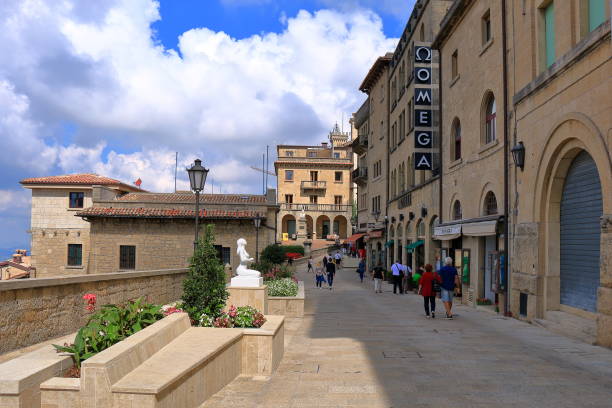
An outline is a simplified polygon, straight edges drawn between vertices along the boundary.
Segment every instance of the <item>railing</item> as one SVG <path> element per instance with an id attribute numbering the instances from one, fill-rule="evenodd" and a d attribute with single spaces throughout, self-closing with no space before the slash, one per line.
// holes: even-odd
<path id="1" fill-rule="evenodd" d="M 307 211 L 330 212 L 351 212 L 353 206 L 344 204 L 307 204 L 285 203 L 281 203 L 280 206 L 281 210 L 292 211 Z"/>
<path id="2" fill-rule="evenodd" d="M 304 189 L 325 189 L 326 187 L 326 181 L 316 181 L 310 180 L 312 181 L 302 181 L 300 186 Z"/>
<path id="3" fill-rule="evenodd" d="M 353 180 L 354 181 L 358 181 L 356 180 L 363 179 L 363 180 L 367 179 L 367 167 L 360 167 L 352 171 L 351 176 Z"/>

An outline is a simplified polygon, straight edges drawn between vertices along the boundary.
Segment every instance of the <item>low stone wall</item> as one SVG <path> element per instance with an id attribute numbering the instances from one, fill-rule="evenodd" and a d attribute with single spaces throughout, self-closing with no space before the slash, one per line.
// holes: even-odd
<path id="1" fill-rule="evenodd" d="M 129 272 L 32 279 L 0 282 L 0 326 L 2 330 L 2 341 L 0 341 L 0 354 L 48 340 L 74 332 L 85 324 L 88 316 L 82 296 L 86 293 L 95 293 L 98 298 L 98 304 L 117 304 L 144 296 L 148 302 L 160 304 L 168 303 L 179 299 L 182 293 L 182 283 L 187 273 L 187 269 L 168 270 Z"/>
<path id="2" fill-rule="evenodd" d="M 281 315 L 287 317 L 303 317 L 305 296 L 304 283 L 303 281 L 298 281 L 298 292 L 296 296 L 292 297 L 276 297 L 268 296 L 268 313 L 275 315 Z"/>

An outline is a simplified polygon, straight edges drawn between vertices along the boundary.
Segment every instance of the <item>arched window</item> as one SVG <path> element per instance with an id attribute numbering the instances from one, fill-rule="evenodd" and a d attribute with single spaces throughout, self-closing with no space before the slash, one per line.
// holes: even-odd
<path id="1" fill-rule="evenodd" d="M 456 200 L 453 205 L 453 220 L 458 220 L 462 219 L 462 211 L 460 202 L 457 200 Z"/>
<path id="2" fill-rule="evenodd" d="M 394 238 L 395 236 L 395 230 L 393 226 L 391 226 L 389 232 L 389 236 L 390 238 Z"/>
<path id="3" fill-rule="evenodd" d="M 459 119 L 455 118 L 452 128 L 452 132 L 451 149 L 450 148 L 451 155 L 451 160 L 457 160 L 461 159 L 461 125 Z"/>
<path id="4" fill-rule="evenodd" d="M 420 41 L 425 41 L 425 33 L 424 24 L 421 24 L 420 29 L 420 33 L 419 38 L 420 36 Z"/>
<path id="5" fill-rule="evenodd" d="M 411 236 L 410 235 L 412 231 L 411 227 L 411 223 L 409 220 L 406 224 L 406 228 L 405 226 L 406 232 L 406 236 L 407 238 Z"/>
<path id="6" fill-rule="evenodd" d="M 492 143 L 496 138 L 496 103 L 493 94 L 489 94 L 486 104 L 484 122 L 484 144 Z"/>
<path id="7" fill-rule="evenodd" d="M 484 215 L 494 215 L 498 213 L 498 210 L 497 203 L 495 195 L 492 191 L 490 191 L 486 194 L 484 202 Z"/>
<path id="8" fill-rule="evenodd" d="M 425 237 L 425 224 L 423 220 L 419 220 L 417 224 L 416 230 L 417 234 L 417 238 L 420 238 Z"/>
<path id="9" fill-rule="evenodd" d="M 401 222 L 399 225 L 398 223 L 397 230 L 397 237 L 400 238 L 403 236 L 403 230 Z"/>
<path id="10" fill-rule="evenodd" d="M 408 158 L 408 167 L 407 184 L 409 188 L 413 187 L 415 182 L 415 172 L 413 168 L 413 165 L 412 158 Z"/>

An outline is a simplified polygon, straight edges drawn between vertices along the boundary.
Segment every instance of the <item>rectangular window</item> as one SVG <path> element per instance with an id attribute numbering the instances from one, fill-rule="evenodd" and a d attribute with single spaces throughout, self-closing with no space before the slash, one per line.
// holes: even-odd
<path id="1" fill-rule="evenodd" d="M 318 171 L 310 171 L 310 180 L 313 181 L 318 181 Z"/>
<path id="2" fill-rule="evenodd" d="M 340 171 L 336 171 L 335 174 L 335 181 L 338 182 L 342 182 L 343 178 L 342 175 L 344 174 Z"/>
<path id="3" fill-rule="evenodd" d="M 451 78 L 454 79 L 458 76 L 458 50 L 455 50 L 452 55 L 451 60 Z"/>
<path id="4" fill-rule="evenodd" d="M 335 195 L 334 198 L 334 203 L 337 205 L 341 205 L 342 203 L 342 196 L 340 195 Z"/>
<path id="5" fill-rule="evenodd" d="M 70 266 L 82 266 L 82 244 L 68 244 L 68 250 L 67 265 Z"/>
<path id="6" fill-rule="evenodd" d="M 230 259 L 231 248 L 227 247 L 224 247 L 220 245 L 214 245 L 214 247 L 217 253 L 217 258 L 223 265 L 230 264 L 231 264 L 231 257 Z"/>
<path id="7" fill-rule="evenodd" d="M 589 32 L 592 31 L 600 25 L 606 20 L 606 11 L 605 13 L 606 5 L 606 0 L 589 0 L 588 9 L 589 28 Z"/>
<path id="8" fill-rule="evenodd" d="M 482 41 L 483 45 L 488 43 L 491 39 L 491 27 L 490 14 L 490 10 L 486 10 L 488 11 L 483 15 L 482 20 Z"/>
<path id="9" fill-rule="evenodd" d="M 122 270 L 131 270 L 135 269 L 136 264 L 135 266 L 136 247 L 134 246 L 120 245 L 120 264 L 119 268 Z"/>
<path id="10" fill-rule="evenodd" d="M 334 152 L 334 158 L 338 158 L 336 159 L 340 158 L 340 153 L 338 152 Z"/>
<path id="11" fill-rule="evenodd" d="M 309 151 L 308 153 L 308 157 L 311 158 L 313 158 L 317 157 L 317 152 L 315 151 Z"/>
<path id="12" fill-rule="evenodd" d="M 316 196 L 312 195 L 311 197 L 310 195 L 310 203 L 313 204 L 317 204 L 318 202 L 318 196 Z"/>
<path id="13" fill-rule="evenodd" d="M 547 6 L 543 9 L 544 17 L 544 23 L 545 57 L 546 67 L 550 67 L 554 63 L 556 58 L 555 43 L 555 31 L 554 20 L 555 16 L 554 9 L 554 2 L 552 2 Z"/>
<path id="14" fill-rule="evenodd" d="M 293 170 L 285 170 L 285 180 L 288 181 L 293 181 Z"/>
<path id="15" fill-rule="evenodd" d="M 294 155 L 294 152 L 292 151 L 286 151 L 285 154 L 286 152 L 286 156 L 291 157 L 295 156 Z"/>
<path id="16" fill-rule="evenodd" d="M 69 208 L 83 208 L 84 204 L 84 193 L 82 192 L 70 192 L 69 195 Z"/>
<path id="17" fill-rule="evenodd" d="M 293 203 L 293 194 L 285 194 L 285 203 Z"/>

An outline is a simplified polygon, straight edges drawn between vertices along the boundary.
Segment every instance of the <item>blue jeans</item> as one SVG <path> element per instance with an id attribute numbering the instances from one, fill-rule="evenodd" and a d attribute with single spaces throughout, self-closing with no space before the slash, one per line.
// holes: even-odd
<path id="1" fill-rule="evenodd" d="M 334 275 L 335 274 L 331 274 L 331 273 L 327 275 L 327 279 L 328 281 L 329 287 L 332 287 Z"/>

